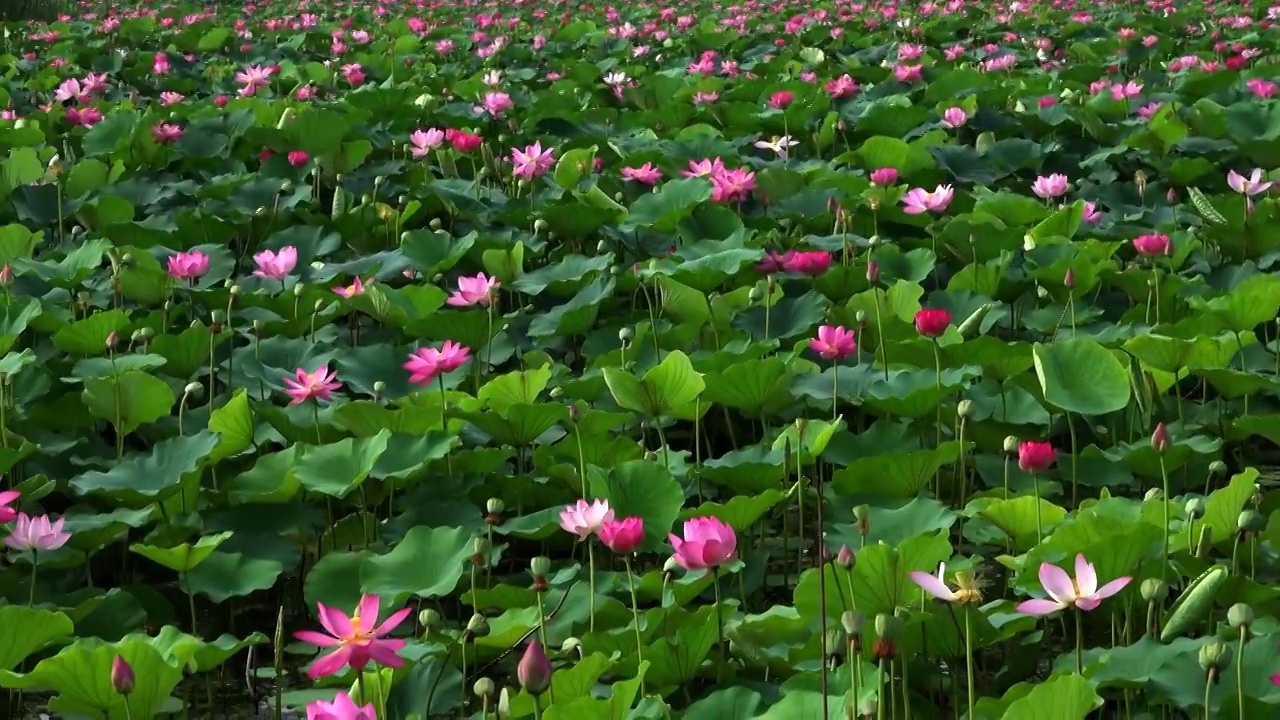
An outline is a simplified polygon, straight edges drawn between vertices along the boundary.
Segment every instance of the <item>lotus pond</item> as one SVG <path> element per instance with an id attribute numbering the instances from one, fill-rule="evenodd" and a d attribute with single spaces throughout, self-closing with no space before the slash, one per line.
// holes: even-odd
<path id="1" fill-rule="evenodd" d="M 1272 7 L 1236 2 L 873 3 L 811 0 L 677 3 L 289 2 L 243 4 L 82 3 L 52 22 L 7 22 L 0 62 L 0 678 L 6 718 L 298 717 L 334 720 L 433 718 L 961 718 L 1001 720 L 1273 717 L 1280 702 L 1280 496 L 1275 483 L 1280 426 L 1280 120 Z"/>

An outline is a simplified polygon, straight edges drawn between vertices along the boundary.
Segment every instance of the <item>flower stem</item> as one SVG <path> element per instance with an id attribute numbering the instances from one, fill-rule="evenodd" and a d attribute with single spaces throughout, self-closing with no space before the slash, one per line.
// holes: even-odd
<path id="1" fill-rule="evenodd" d="M 971 619 L 971 611 L 967 606 L 964 610 L 965 618 L 965 633 L 966 672 L 967 682 L 968 716 L 972 720 L 978 717 L 975 712 L 975 684 L 973 662 Z"/>
<path id="2" fill-rule="evenodd" d="M 587 543 L 587 548 L 589 563 L 589 625 L 591 633 L 595 631 L 595 563 L 593 546 L 588 538 Z"/>
<path id="3" fill-rule="evenodd" d="M 722 662 L 727 664 L 728 659 L 724 639 L 724 630 L 720 586 L 719 569 L 718 567 L 713 570 L 713 584 L 715 596 L 716 608 L 717 634 L 718 644 Z"/>
<path id="4" fill-rule="evenodd" d="M 639 678 L 640 682 L 640 696 L 645 698 L 645 682 L 643 674 L 643 643 L 640 630 L 640 616 L 638 610 L 638 604 L 630 555 L 628 554 L 624 559 L 632 605 L 633 617 L 635 624 L 635 633 L 637 644 L 637 666 L 641 674 Z"/>
<path id="5" fill-rule="evenodd" d="M 1076 623 L 1076 673 L 1083 675 L 1083 663 L 1082 659 L 1083 649 L 1083 614 L 1078 609 L 1075 613 Z"/>
<path id="6" fill-rule="evenodd" d="M 1244 648 L 1247 631 L 1247 628 L 1242 626 L 1240 630 L 1240 635 L 1236 660 L 1236 688 L 1237 696 L 1238 716 L 1239 720 L 1245 720 L 1245 711 L 1243 683 L 1244 683 Z"/>
<path id="7" fill-rule="evenodd" d="M 1033 489 L 1036 501 L 1036 521 L 1037 545 L 1043 540 L 1041 507 L 1040 498 L 1041 498 L 1037 472 L 1032 472 L 1033 482 Z"/>
<path id="8" fill-rule="evenodd" d="M 32 569 L 30 582 L 28 606 L 30 608 L 34 607 L 34 603 L 36 587 L 37 573 L 38 564 L 37 557 L 37 552 L 34 548 L 32 551 Z"/>
<path id="9" fill-rule="evenodd" d="M 1163 494 L 1162 498 L 1163 514 L 1163 546 L 1162 579 L 1167 579 L 1169 566 L 1170 522 L 1170 510 L 1169 479 L 1163 454 L 1158 454 L 1159 465 L 1161 470 Z"/>
<path id="10" fill-rule="evenodd" d="M 442 428 L 447 434 L 448 430 L 447 424 L 448 420 L 447 409 L 448 411 L 448 404 L 444 382 L 444 373 L 438 374 L 439 382 L 439 390 L 442 406 Z M 453 473 L 451 459 L 451 452 L 447 451 L 445 456 L 446 462 L 446 468 L 451 477 Z"/>
<path id="11" fill-rule="evenodd" d="M 878 344 L 882 357 L 884 376 L 885 381 L 889 382 L 889 370 L 888 349 L 884 336 L 882 318 L 880 307 L 879 290 L 873 286 L 873 295 Z"/>

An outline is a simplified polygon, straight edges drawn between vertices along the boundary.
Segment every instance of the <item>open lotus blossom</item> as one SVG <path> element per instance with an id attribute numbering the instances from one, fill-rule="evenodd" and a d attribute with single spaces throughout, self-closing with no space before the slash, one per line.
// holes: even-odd
<path id="1" fill-rule="evenodd" d="M 512 148 L 510 152 L 510 157 L 513 164 L 513 174 L 517 177 L 528 180 L 546 173 L 554 164 L 553 148 L 543 149 L 540 142 L 535 142 L 524 149 Z"/>
<path id="2" fill-rule="evenodd" d="M 896 168 L 890 167 L 883 167 L 875 170 L 870 173 L 870 180 L 875 186 L 886 187 L 894 185 L 898 178 L 898 172 Z"/>
<path id="3" fill-rule="evenodd" d="M 913 188 L 906 193 L 903 198 L 903 212 L 910 214 L 921 214 L 929 212 L 944 212 L 955 195 L 951 185 L 939 185 L 932 191 L 928 191 L 922 188 Z"/>
<path id="4" fill-rule="evenodd" d="M 715 517 L 693 517 L 683 524 L 683 538 L 671 533 L 668 538 L 673 547 L 673 556 L 678 564 L 688 570 L 713 569 L 733 561 L 736 557 L 736 534 L 732 527 Z"/>
<path id="5" fill-rule="evenodd" d="M 1066 193 L 1068 186 L 1068 179 L 1066 175 L 1054 173 L 1048 176 L 1038 176 L 1032 185 L 1032 190 L 1034 194 L 1043 199 L 1049 199 L 1061 196 Z"/>
<path id="6" fill-rule="evenodd" d="M 345 665 L 360 671 L 371 662 L 393 668 L 402 667 L 405 661 L 396 654 L 406 644 L 405 640 L 384 638 L 406 619 L 413 608 L 405 608 L 393 614 L 379 626 L 380 601 L 377 595 L 362 595 L 354 615 L 348 616 L 340 610 L 317 603 L 320 622 L 327 634 L 308 630 L 295 632 L 294 636 L 299 640 L 324 648 L 337 648 L 333 652 L 314 661 L 306 674 L 314 679 L 335 674 Z"/>
<path id="7" fill-rule="evenodd" d="M 853 354 L 856 350 L 855 336 L 852 332 L 840 326 L 823 325 L 818 328 L 817 337 L 810 340 L 810 348 L 816 352 L 823 358 L 829 360 L 838 360 Z"/>
<path id="8" fill-rule="evenodd" d="M 1099 222 L 1102 218 L 1102 214 L 1095 203 L 1087 200 L 1084 205 L 1083 221 L 1092 224 Z"/>
<path id="9" fill-rule="evenodd" d="M 173 279 L 192 281 L 206 274 L 209 269 L 210 258 L 199 249 L 186 252 L 179 252 L 169 257 L 167 261 L 167 272 Z"/>
<path id="10" fill-rule="evenodd" d="M 942 122 L 943 126 L 952 129 L 958 128 L 966 124 L 969 115 L 960 107 L 950 107 L 943 112 L 943 117 Z"/>
<path id="11" fill-rule="evenodd" d="M 328 365 L 322 365 L 313 372 L 308 372 L 301 368 L 297 368 L 293 377 L 286 376 L 282 379 L 286 387 L 285 391 L 292 399 L 291 404 L 299 404 L 311 399 L 328 401 L 332 399 L 332 392 L 342 387 L 341 383 L 336 381 L 336 372 L 330 371 Z"/>
<path id="12" fill-rule="evenodd" d="M 450 128 L 445 131 L 445 138 L 447 143 L 457 151 L 463 153 L 469 153 L 479 148 L 483 143 L 483 139 L 480 135 Z"/>
<path id="13" fill-rule="evenodd" d="M 437 128 L 432 128 L 425 130 L 416 130 L 410 134 L 410 154 L 415 159 L 420 159 L 426 156 L 433 150 L 440 147 L 445 142 L 445 133 Z"/>
<path id="14" fill-rule="evenodd" d="M 171 123 L 166 123 L 162 122 L 151 127 L 151 134 L 154 140 L 159 144 L 169 144 L 178 141 L 183 136 L 183 130 L 181 126 Z"/>
<path id="15" fill-rule="evenodd" d="M 476 305 L 487 306 L 491 304 L 495 292 L 501 285 L 499 281 L 482 272 L 472 277 L 464 276 L 458 278 L 457 289 L 447 300 L 448 305 L 458 307 L 464 307 Z"/>
<path id="16" fill-rule="evenodd" d="M 0 524 L 11 522 L 17 517 L 17 511 L 10 506 L 14 501 L 20 497 L 20 491 L 4 491 L 0 493 Z"/>
<path id="17" fill-rule="evenodd" d="M 1273 186 L 1273 182 L 1263 180 L 1264 175 L 1261 169 L 1255 168 L 1247 179 L 1233 170 L 1228 171 L 1227 179 L 1228 185 L 1235 191 L 1244 195 L 1246 200 L 1246 212 L 1253 213 L 1253 197 L 1265 192 Z"/>
<path id="18" fill-rule="evenodd" d="M 931 596 L 947 602 L 961 604 L 979 604 L 982 598 L 975 575 L 972 571 L 962 571 L 955 574 L 957 589 L 953 591 L 945 582 L 945 563 L 940 563 L 936 576 L 925 572 L 915 571 L 909 573 L 909 577 L 914 583 Z"/>
<path id="19" fill-rule="evenodd" d="M 1097 608 L 1101 601 L 1118 593 L 1131 582 L 1132 577 L 1120 577 L 1099 588 L 1095 567 L 1087 561 L 1083 554 L 1077 554 L 1075 561 L 1075 579 L 1064 570 L 1050 563 L 1042 563 L 1039 570 L 1039 578 L 1044 591 L 1049 595 L 1049 599 L 1033 599 L 1022 602 L 1015 608 L 1018 612 L 1029 615 L 1041 616 L 1050 614 L 1073 606 L 1086 612 Z"/>
<path id="20" fill-rule="evenodd" d="M 810 251 L 793 250 L 786 253 L 782 256 L 782 270 L 812 276 L 817 276 L 827 272 L 832 262 L 832 256 L 830 252 L 818 250 Z"/>
<path id="21" fill-rule="evenodd" d="M 477 111 L 489 114 L 494 117 L 501 117 L 514 106 L 510 97 L 507 93 L 501 92 L 486 92 L 482 99 L 481 105 L 477 107 Z"/>
<path id="22" fill-rule="evenodd" d="M 1133 243 L 1134 248 L 1140 255 L 1148 257 L 1166 256 L 1172 253 L 1172 245 L 1169 236 L 1164 234 L 1145 234 L 1134 238 Z"/>
<path id="23" fill-rule="evenodd" d="M 560 512 L 560 525 L 565 531 L 584 539 L 597 532 L 606 524 L 614 520 L 614 512 L 610 507 L 607 500 L 598 499 L 589 503 L 584 499 L 579 499 L 576 504 L 567 506 Z"/>
<path id="24" fill-rule="evenodd" d="M 67 543 L 72 535 L 62 531 L 64 517 L 52 522 L 47 515 L 33 517 L 19 511 L 16 516 L 16 522 L 11 532 L 4 540 L 4 544 L 10 548 L 20 551 L 49 551 L 58 549 Z"/>
<path id="25" fill-rule="evenodd" d="M 720 157 L 712 159 L 705 159 L 697 161 L 692 160 L 688 161 L 688 170 L 682 171 L 681 175 L 686 178 L 693 177 L 710 177 L 727 170 Z"/>
<path id="26" fill-rule="evenodd" d="M 296 266 L 297 260 L 297 249 L 293 246 L 285 246 L 278 251 L 264 250 L 254 254 L 253 258 L 256 265 L 253 275 L 259 277 L 280 280 L 288 276 Z"/>
<path id="27" fill-rule="evenodd" d="M 347 286 L 335 286 L 331 289 L 335 294 L 348 299 L 361 295 L 365 292 L 366 286 L 373 283 L 375 279 L 371 277 L 367 281 L 363 281 L 358 276 L 353 279 L 352 284 Z"/>
<path id="28" fill-rule="evenodd" d="M 321 700 L 314 700 L 306 705 L 307 720 L 377 720 L 375 707 L 372 703 L 361 706 L 356 705 L 355 701 L 345 692 L 339 692 L 332 702 Z"/>
<path id="29" fill-rule="evenodd" d="M 662 172 L 651 164 L 647 162 L 643 165 L 638 167 L 623 167 L 620 172 L 621 175 L 624 179 L 634 181 L 646 185 L 654 185 L 663 177 Z"/>
<path id="30" fill-rule="evenodd" d="M 274 74 L 274 67 L 263 67 L 259 65 L 251 65 L 234 75 L 234 80 L 242 85 L 238 93 L 241 97 L 250 97 L 256 94 L 257 89 L 270 86 L 270 77 Z"/>
<path id="31" fill-rule="evenodd" d="M 799 142 L 786 135 L 780 137 L 775 136 L 768 141 L 761 140 L 754 143 L 755 148 L 771 150 L 782 159 L 787 159 L 789 153 L 789 149 L 799 144 Z"/>
<path id="32" fill-rule="evenodd" d="M 429 385 L 437 375 L 453 371 L 465 364 L 471 358 L 469 348 L 447 339 L 441 348 L 419 348 L 409 355 L 409 360 L 402 366 L 411 373 L 408 381 L 412 384 Z"/>

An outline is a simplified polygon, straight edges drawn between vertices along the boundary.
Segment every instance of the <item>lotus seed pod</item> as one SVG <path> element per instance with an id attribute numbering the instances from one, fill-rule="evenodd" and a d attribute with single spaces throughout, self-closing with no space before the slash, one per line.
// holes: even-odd
<path id="1" fill-rule="evenodd" d="M 325 301 L 321 299 L 317 299 L 313 305 L 313 312 L 320 312 L 323 308 L 325 304 Z"/>
<path id="2" fill-rule="evenodd" d="M 1163 493 L 1161 488 L 1152 488 L 1148 489 L 1144 496 L 1144 502 L 1157 502 L 1163 499 Z"/>
<path id="3" fill-rule="evenodd" d="M 553 232 L 548 232 L 547 235 L 547 239 L 549 240 L 553 240 L 556 238 L 556 234 Z"/>
<path id="4" fill-rule="evenodd" d="M 444 275 L 439 273 L 432 277 L 432 284 L 438 284 L 442 282 Z"/>
<path id="5" fill-rule="evenodd" d="M 241 295 L 242 291 L 241 287 L 237 284 L 232 284 L 228 290 L 230 295 L 235 298 Z"/>
<path id="6" fill-rule="evenodd" d="M 386 389 L 386 385 L 385 381 L 378 380 L 374 383 L 372 388 L 375 396 L 381 397 L 385 393 Z"/>
<path id="7" fill-rule="evenodd" d="M 878 716 L 879 704 L 876 696 L 872 695 L 864 698 L 859 703 L 859 712 L 862 718 L 873 718 Z"/>
<path id="8" fill-rule="evenodd" d="M 262 217 L 266 216 L 269 210 L 266 206 L 260 206 L 255 209 L 254 214 L 257 217 Z"/>
<path id="9" fill-rule="evenodd" d="M 753 304 L 761 302 L 765 296 L 764 292 L 757 286 L 750 288 L 748 295 L 749 302 Z"/>
<path id="10" fill-rule="evenodd" d="M 1201 647 L 1198 653 L 1198 661 L 1202 669 L 1207 673 L 1213 673 L 1225 666 L 1231 651 L 1229 645 L 1217 637 L 1211 637 Z"/>
<path id="11" fill-rule="evenodd" d="M 674 557 L 670 557 L 664 562 L 663 569 L 664 573 L 672 573 L 680 566 Z"/>
<path id="12" fill-rule="evenodd" d="M 225 313 L 220 310 L 213 310 L 210 314 L 210 318 L 212 323 L 217 324 L 224 322 L 225 318 Z"/>
<path id="13" fill-rule="evenodd" d="M 190 382 L 184 388 L 184 395 L 190 396 L 198 399 L 203 393 L 204 387 L 198 382 Z"/>
<path id="14" fill-rule="evenodd" d="M 563 388 L 559 387 L 555 387 L 550 391 L 549 395 L 551 399 L 557 399 L 563 396 Z"/>
<path id="15" fill-rule="evenodd" d="M 972 401 L 968 399 L 963 399 L 957 405 L 957 413 L 960 418 L 967 418 L 972 416 L 973 410 L 973 405 Z"/>
<path id="16" fill-rule="evenodd" d="M 139 333 L 143 341 L 147 341 L 151 340 L 155 336 L 155 332 L 152 328 L 148 327 L 144 327 L 139 330 Z"/>
<path id="17" fill-rule="evenodd" d="M 305 287 L 303 283 L 297 283 L 293 289 L 293 293 L 295 297 L 301 297 L 305 291 Z"/>
<path id="18" fill-rule="evenodd" d="M 490 543 L 486 536 L 478 536 L 473 539 L 473 555 L 484 555 L 488 553 L 490 549 Z"/>
<path id="19" fill-rule="evenodd" d="M 1169 593 L 1169 586 L 1159 578 L 1149 578 L 1140 585 L 1140 593 L 1143 599 L 1149 602 L 1163 603 L 1166 599 Z"/>
<path id="20" fill-rule="evenodd" d="M 535 221 L 533 226 L 535 233 L 543 232 L 547 227 L 547 222 L 540 218 Z"/>
<path id="21" fill-rule="evenodd" d="M 385 176 L 380 175 L 375 177 L 374 184 L 375 188 L 380 187 L 385 184 L 387 179 Z"/>
<path id="22" fill-rule="evenodd" d="M 1203 497 L 1195 497 L 1188 500 L 1185 505 L 1185 513 L 1192 519 L 1198 519 L 1204 515 L 1206 508 L 1206 503 Z"/>
<path id="23" fill-rule="evenodd" d="M 433 609 L 424 609 L 418 615 L 418 620 L 420 625 L 427 629 L 430 629 L 436 626 L 440 619 L 439 613 Z"/>
<path id="24" fill-rule="evenodd" d="M 442 221 L 438 218 L 434 218 L 429 222 L 429 227 L 433 230 L 439 230 L 442 226 Z"/>
<path id="25" fill-rule="evenodd" d="M 879 235 L 873 235 L 868 238 L 868 245 L 870 248 L 874 248 L 881 244 L 882 241 Z"/>
<path id="26" fill-rule="evenodd" d="M 505 687 L 500 691 L 496 711 L 499 720 L 509 720 L 510 716 L 510 696 L 508 688 Z"/>
<path id="27" fill-rule="evenodd" d="M 478 170 L 477 175 L 476 175 L 478 179 L 484 179 L 488 178 L 491 174 L 488 167 L 483 167 Z"/>
<path id="28" fill-rule="evenodd" d="M 130 253 L 125 253 L 120 259 L 121 265 L 125 267 L 131 267 L 134 261 L 134 256 Z"/>
<path id="29" fill-rule="evenodd" d="M 253 327 L 256 332 L 261 333 L 265 328 L 265 321 L 256 318 L 253 322 Z"/>
<path id="30" fill-rule="evenodd" d="M 1248 532 L 1262 530 L 1265 526 L 1265 521 L 1261 515 L 1255 510 L 1251 509 L 1246 509 L 1238 515 L 1237 524 L 1237 530 L 1240 532 Z"/>
<path id="31" fill-rule="evenodd" d="M 1043 286 L 1037 286 L 1036 291 L 1037 297 L 1042 300 L 1047 299 L 1051 296 L 1047 288 Z"/>
<path id="32" fill-rule="evenodd" d="M 485 699 L 491 696 L 495 691 L 495 685 L 493 681 L 486 677 L 482 677 L 475 682 L 473 686 L 473 692 L 478 698 Z"/>
<path id="33" fill-rule="evenodd" d="M 858 325 L 862 325 L 866 323 L 867 317 L 866 311 L 862 310 L 858 310 L 855 314 L 855 321 Z"/>
<path id="34" fill-rule="evenodd" d="M 840 628 L 830 627 L 827 631 L 825 638 L 828 655 L 835 657 L 843 657 L 846 643 L 846 639 L 845 635 Z"/>
<path id="35" fill-rule="evenodd" d="M 616 192 L 613 199 L 617 203 L 621 204 L 623 201 L 625 196 L 620 192 Z"/>
<path id="36" fill-rule="evenodd" d="M 1237 629 L 1249 629 L 1255 618 L 1254 610 L 1248 604 L 1242 603 L 1236 603 L 1229 608 L 1227 616 L 1229 625 Z"/>
<path id="37" fill-rule="evenodd" d="M 602 254 L 608 251 L 609 245 L 606 240 L 601 240 L 597 243 L 596 250 L 597 252 Z"/>
<path id="38" fill-rule="evenodd" d="M 841 623 L 846 633 L 850 635 L 857 635 L 861 633 L 865 624 L 865 618 L 860 612 L 850 610 L 843 613 L 841 617 Z"/>
<path id="39" fill-rule="evenodd" d="M 893 615 L 882 613 L 876 616 L 874 623 L 875 632 L 878 637 L 890 640 L 896 639 L 899 630 L 901 626 L 901 621 Z"/>
<path id="40" fill-rule="evenodd" d="M 549 558 L 545 556 L 537 556 L 531 559 L 530 564 L 531 573 L 535 576 L 545 576 L 549 574 L 551 567 L 551 562 Z"/>
<path id="41" fill-rule="evenodd" d="M 618 337 L 621 342 L 628 343 L 633 339 L 634 333 L 632 329 L 625 326 L 618 331 Z"/>
<path id="42" fill-rule="evenodd" d="M 478 638 L 488 636 L 490 629 L 489 624 L 483 615 L 478 614 L 474 614 L 467 624 L 466 630 L 474 637 Z"/>
<path id="43" fill-rule="evenodd" d="M 1209 473 L 1217 477 L 1221 477 L 1226 476 L 1228 469 L 1224 461 L 1218 460 L 1212 461 L 1209 466 Z"/>
<path id="44" fill-rule="evenodd" d="M 199 320 L 192 320 L 189 325 L 189 329 L 190 328 L 194 329 L 202 327 L 202 325 Z"/>
<path id="45" fill-rule="evenodd" d="M 397 197 L 397 205 L 403 206 L 407 204 L 409 200 L 409 196 L 402 194 Z"/>
<path id="46" fill-rule="evenodd" d="M 575 651 L 579 651 L 582 645 L 581 640 L 575 637 L 568 637 L 562 642 L 561 651 L 563 654 L 570 655 Z"/>
<path id="47" fill-rule="evenodd" d="M 369 205 L 373 203 L 373 198 L 371 194 L 366 193 L 362 195 L 360 205 Z"/>
<path id="48" fill-rule="evenodd" d="M 864 503 L 853 508 L 854 517 L 859 522 L 864 522 L 868 520 L 870 507 Z"/>
<path id="49" fill-rule="evenodd" d="M 294 183 L 290 180 L 286 180 L 281 184 L 280 193 L 288 193 L 292 191 L 294 187 Z"/>
<path id="50" fill-rule="evenodd" d="M 494 515 L 499 515 L 505 511 L 505 503 L 500 498 L 494 497 L 487 500 L 486 507 L 487 513 Z"/>

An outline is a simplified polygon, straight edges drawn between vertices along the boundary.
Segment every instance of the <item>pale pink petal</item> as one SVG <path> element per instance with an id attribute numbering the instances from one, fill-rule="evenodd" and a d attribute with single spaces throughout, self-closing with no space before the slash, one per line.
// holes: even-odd
<path id="1" fill-rule="evenodd" d="M 1091 611 L 1097 608 L 1101 603 L 1101 599 L 1094 597 L 1079 597 L 1074 603 L 1077 608 L 1083 611 Z"/>
<path id="2" fill-rule="evenodd" d="M 1122 590 L 1132 581 L 1132 577 L 1121 577 L 1104 585 L 1092 595 L 1099 600 L 1110 597 L 1118 593 Z"/>
<path id="3" fill-rule="evenodd" d="M 1039 616 L 1048 615 L 1063 609 L 1063 605 L 1052 600 L 1038 599 L 1032 599 L 1020 603 L 1016 608 L 1017 612 L 1028 615 Z"/>
<path id="4" fill-rule="evenodd" d="M 954 594 L 941 579 L 929 573 L 918 571 L 914 571 L 909 574 L 910 579 L 918 585 L 923 590 L 934 597 L 948 602 L 952 602 L 956 599 Z"/>
<path id="5" fill-rule="evenodd" d="M 1059 567 L 1050 563 L 1042 563 L 1039 570 L 1039 578 L 1044 589 L 1049 595 L 1061 605 L 1070 604 L 1076 597 L 1075 588 L 1069 575 Z"/>
<path id="6" fill-rule="evenodd" d="M 1081 553 L 1076 556 L 1075 562 L 1076 586 L 1079 596 L 1090 597 L 1097 591 L 1097 579 L 1096 570 L 1094 566 L 1086 560 L 1085 556 Z"/>

